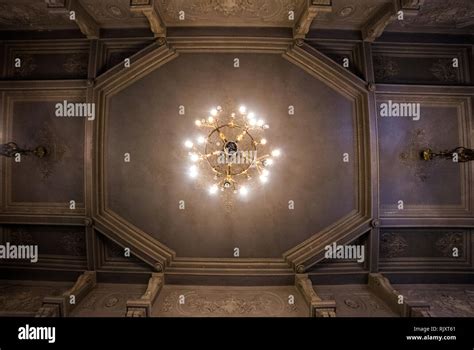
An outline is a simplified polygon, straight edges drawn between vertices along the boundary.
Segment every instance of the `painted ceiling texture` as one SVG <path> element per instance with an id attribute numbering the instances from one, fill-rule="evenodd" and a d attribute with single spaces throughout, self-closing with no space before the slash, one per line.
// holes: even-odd
<path id="1" fill-rule="evenodd" d="M 268 316 L 474 316 L 472 285 L 474 273 L 474 209 L 473 162 L 452 162 L 448 157 L 422 160 L 422 151 L 447 152 L 461 146 L 471 150 L 474 145 L 473 1 L 449 0 L 255 0 L 251 1 L 117 0 L 0 0 L 0 141 L 3 155 L 0 160 L 0 243 L 39 245 L 39 260 L 33 265 L 29 260 L 0 261 L 0 316 Z M 246 197 L 230 191 L 209 195 L 209 181 L 189 177 L 190 159 L 184 141 L 208 134 L 194 124 L 196 119 L 207 118 L 212 108 L 222 106 L 226 115 L 237 111 L 242 104 L 270 125 L 264 134 L 270 148 L 282 150 L 265 185 L 256 176 Z M 65 102 L 93 105 L 95 118 L 58 118 L 55 105 Z M 5 151 L 11 141 L 26 149 L 45 146 L 46 157 L 24 154 L 18 162 Z M 421 113 L 408 117 L 387 117 L 383 109 L 394 104 L 413 104 Z M 328 245 L 361 248 L 364 258 L 327 256 Z M 78 295 L 77 306 L 66 302 L 71 295 Z M 406 305 L 399 306 L 397 296 L 406 295 Z M 69 20 L 70 10 L 77 14 L 76 20 Z M 183 294 L 191 303 L 179 303 Z M 296 298 L 288 305 L 288 294 Z"/>

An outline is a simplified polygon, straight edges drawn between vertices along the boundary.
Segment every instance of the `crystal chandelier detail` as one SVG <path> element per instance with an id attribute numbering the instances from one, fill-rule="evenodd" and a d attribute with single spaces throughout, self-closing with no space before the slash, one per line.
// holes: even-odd
<path id="1" fill-rule="evenodd" d="M 196 120 L 195 125 L 201 130 L 206 130 L 208 134 L 199 136 L 194 140 L 186 140 L 184 145 L 189 151 L 189 158 L 192 164 L 189 168 L 189 176 L 194 179 L 208 181 L 208 191 L 210 195 L 215 195 L 220 191 L 237 193 L 244 197 L 248 194 L 253 184 L 252 179 L 257 178 L 261 184 L 267 183 L 270 175 L 269 169 L 281 153 L 279 149 L 269 150 L 267 142 L 263 135 L 265 131 L 270 126 L 252 112 L 247 112 L 246 106 L 240 106 L 237 112 L 226 112 L 219 106 L 210 110 L 210 115 L 205 118 Z"/>

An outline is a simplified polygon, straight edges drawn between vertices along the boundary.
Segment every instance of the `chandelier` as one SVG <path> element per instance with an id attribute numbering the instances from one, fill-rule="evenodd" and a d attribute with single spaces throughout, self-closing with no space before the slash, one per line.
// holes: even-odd
<path id="1" fill-rule="evenodd" d="M 219 106 L 212 109 L 206 118 L 196 120 L 195 125 L 201 130 L 205 130 L 208 134 L 197 136 L 194 143 L 191 139 L 185 141 L 184 145 L 189 151 L 189 158 L 191 162 L 188 175 L 194 179 L 201 179 L 207 182 L 209 195 L 216 195 L 219 191 L 236 193 L 246 197 L 254 183 L 252 179 L 257 178 L 261 184 L 267 183 L 270 176 L 269 169 L 274 162 L 275 158 L 279 157 L 281 153 L 279 149 L 269 151 L 267 141 L 263 136 L 265 130 L 270 126 L 252 112 L 247 112 L 246 106 L 240 106 L 237 112 L 225 111 Z"/>
<path id="2" fill-rule="evenodd" d="M 460 146 L 450 150 L 435 152 L 430 149 L 426 149 L 421 152 L 421 156 L 423 160 L 428 161 L 432 160 L 436 158 L 444 159 L 453 160 L 454 156 L 456 156 L 456 162 L 463 162 L 474 161 L 474 149 L 471 149 Z"/>
<path id="3" fill-rule="evenodd" d="M 19 147 L 15 142 L 9 142 L 4 144 L 0 144 L 0 155 L 12 158 L 18 155 L 28 155 L 32 154 L 39 158 L 43 158 L 48 154 L 47 149 L 43 146 L 39 146 L 33 149 L 28 149 Z"/>

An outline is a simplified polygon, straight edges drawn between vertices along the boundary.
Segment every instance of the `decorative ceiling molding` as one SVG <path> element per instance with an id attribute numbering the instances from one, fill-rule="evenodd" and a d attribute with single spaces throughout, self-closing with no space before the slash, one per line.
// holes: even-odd
<path id="1" fill-rule="evenodd" d="M 364 82 L 353 74 L 347 74 L 346 70 L 308 45 L 304 44 L 300 46 L 292 46 L 283 56 L 284 58 L 305 70 L 309 74 L 322 81 L 354 103 L 356 132 L 357 148 L 361 150 L 357 155 L 358 167 L 357 181 L 359 190 L 356 200 L 357 208 L 334 224 L 315 234 L 310 238 L 297 246 L 284 253 L 284 257 L 293 267 L 297 273 L 303 273 L 311 266 L 324 259 L 324 247 L 335 242 L 339 244 L 348 244 L 371 229 L 372 214 L 371 209 L 371 169 L 369 115 L 369 100 L 367 88 Z"/>
<path id="2" fill-rule="evenodd" d="M 127 300 L 126 305 L 126 317 L 151 317 L 152 309 L 155 302 L 158 296 L 164 285 L 165 277 L 163 273 L 152 273 L 148 283 L 147 289 L 140 299 L 131 299 Z"/>
<path id="3" fill-rule="evenodd" d="M 383 196 L 381 197 L 380 210 L 380 216 L 383 218 L 431 218 L 435 219 L 446 218 L 465 218 L 469 219 L 473 216 L 474 208 L 474 189 L 470 184 L 472 181 L 472 168 L 468 166 L 463 166 L 459 169 L 460 177 L 460 194 L 459 203 L 453 204 L 426 203 L 422 204 L 405 204 L 404 210 L 398 210 L 397 204 L 391 204 L 383 203 Z M 425 94 L 412 92 L 407 94 L 399 90 L 397 94 L 377 94 L 377 103 L 390 100 L 394 102 L 412 102 L 421 103 L 423 107 L 440 108 L 450 108 L 455 110 L 458 128 L 458 144 L 464 144 L 469 145 L 469 136 L 472 125 L 472 119 L 468 116 L 472 115 L 472 109 L 469 96 L 436 96 L 432 94 Z M 428 131 L 427 136 L 433 133 Z M 379 130 L 379 135 L 383 134 Z M 415 164 L 411 162 L 411 167 Z"/>
<path id="4" fill-rule="evenodd" d="M 60 296 L 50 297 L 46 297 L 43 299 L 43 303 L 36 316 L 37 317 L 65 317 L 69 316 L 74 308 L 93 290 L 97 283 L 97 276 L 95 271 L 86 271 L 79 276 L 74 285 L 74 286 L 65 292 Z M 74 296 L 76 303 L 70 303 L 70 296 Z"/>
<path id="5" fill-rule="evenodd" d="M 388 279 L 380 273 L 370 273 L 368 277 L 368 287 L 375 295 L 381 299 L 394 311 L 402 317 L 431 317 L 430 309 L 431 307 L 427 302 L 423 301 L 408 300 L 408 298 L 394 288 Z M 400 296 L 403 296 L 404 303 L 399 304 Z"/>
<path id="6" fill-rule="evenodd" d="M 416 17 L 420 10 L 425 0 L 393 0 L 393 3 L 387 3 L 368 20 L 362 29 L 362 36 L 364 41 L 370 42 L 374 42 L 377 38 L 381 36 L 386 27 L 391 23 L 397 20 L 400 10 L 403 17 L 403 21 L 407 19 Z"/>
<path id="7" fill-rule="evenodd" d="M 163 38 L 166 37 L 166 27 L 161 17 L 157 6 L 155 0 L 131 0 L 130 7 L 130 11 L 136 13 L 141 13 L 148 19 L 151 31 L 153 32 L 155 37 Z"/>
<path id="8" fill-rule="evenodd" d="M 84 201 L 81 199 L 76 202 L 76 209 L 72 211 L 69 207 L 69 202 L 52 201 L 50 202 L 18 202 L 14 200 L 14 195 L 12 187 L 13 170 L 13 166 L 11 162 L 6 162 L 1 182 L 3 197 L 3 202 L 2 215 L 5 214 L 31 217 L 31 222 L 43 222 L 44 219 L 37 218 L 43 215 L 77 221 L 85 212 Z M 5 96 L 3 110 L 4 119 L 2 129 L 5 130 L 4 137 L 7 139 L 13 139 L 13 127 L 15 111 L 15 107 L 23 103 L 42 102 L 47 101 L 52 103 L 66 99 L 81 102 L 84 97 L 84 90 L 47 90 L 43 88 L 42 90 L 10 91 Z M 39 130 L 37 131 L 44 134 L 41 141 L 45 141 L 53 148 L 60 144 L 63 149 L 63 140 L 56 135 L 52 130 L 51 124 L 46 124 L 44 131 Z M 57 160 L 53 159 L 41 167 L 48 167 L 44 171 L 51 171 L 51 166 L 57 165 Z"/>
<path id="9" fill-rule="evenodd" d="M 213 0 L 206 1 L 198 0 L 155 0 L 158 1 L 159 12 L 162 16 L 163 20 L 167 26 L 236 26 L 243 27 L 247 26 L 274 27 L 293 27 L 295 20 L 301 13 L 302 7 L 307 0 L 238 0 L 229 1 Z"/>
<path id="10" fill-rule="evenodd" d="M 293 35 L 294 39 L 304 39 L 310 28 L 313 21 L 319 13 L 328 12 L 332 12 L 332 0 L 308 0 L 304 6 L 303 11 L 297 21 L 293 30 Z"/>
<path id="11" fill-rule="evenodd" d="M 228 52 L 263 53 L 272 53 L 281 54 L 285 52 L 292 43 L 292 40 L 288 38 L 250 38 L 228 37 L 223 38 L 217 37 L 177 37 L 173 38 L 168 38 L 168 43 L 178 52 L 188 53 L 193 52 L 211 52 L 215 53 Z"/>
<path id="12" fill-rule="evenodd" d="M 64 10 L 69 11 L 68 3 L 75 2 L 84 9 L 79 22 L 82 31 L 91 38 L 98 33 L 86 18 L 92 19 L 100 28 L 145 28 L 152 23 L 154 33 L 159 33 L 166 27 L 266 27 L 295 28 L 296 21 L 301 18 L 298 35 L 312 22 L 311 29 L 329 29 L 360 30 L 387 4 L 395 4 L 404 11 L 404 21 L 391 21 L 386 30 L 390 31 L 469 34 L 473 24 L 474 4 L 469 0 L 395 0 L 331 0 L 332 11 L 319 11 L 313 21 L 314 12 L 308 11 L 308 7 L 327 5 L 330 0 L 234 0 L 230 1 L 212 0 L 134 0 L 135 6 L 153 9 L 145 15 L 142 10 L 132 11 L 131 0 L 42 0 L 0 0 L 0 29 L 5 30 L 33 30 L 37 31 L 71 29 L 77 27 Z"/>
<path id="13" fill-rule="evenodd" d="M 416 32 L 445 33 L 463 33 L 470 34 L 474 25 L 474 3 L 469 0 L 445 0 L 415 1 L 406 0 L 401 3 L 405 14 L 410 14 L 402 21 L 397 21 L 390 25 L 388 29 L 393 31 Z"/>
<path id="14" fill-rule="evenodd" d="M 327 29 L 350 30 L 360 30 L 362 27 L 368 20 L 375 13 L 385 4 L 393 0 L 363 0 L 359 1 L 349 0 L 333 0 L 332 8 L 332 12 L 328 12 L 320 13 L 315 19 L 312 24 L 311 29 Z"/>
<path id="15" fill-rule="evenodd" d="M 387 25 L 391 23 L 396 17 L 396 15 L 400 8 L 398 0 L 393 0 L 393 3 L 387 3 L 374 14 L 367 22 L 362 29 L 362 36 L 364 41 L 371 42 L 375 41 L 379 37 L 381 36 L 383 32 Z"/>
<path id="16" fill-rule="evenodd" d="M 14 1 L 6 0 L 0 0 L 0 28 L 3 30 L 19 30 L 17 29 L 38 30 L 65 29 L 75 28 L 77 26 L 61 13 L 51 12 L 52 7 L 48 7 L 45 1 L 18 0 Z M 65 6 L 60 4 L 65 0 L 48 0 L 51 4 L 51 6 Z"/>
<path id="17" fill-rule="evenodd" d="M 75 21 L 82 33 L 89 39 L 98 39 L 100 35 L 100 30 L 99 26 L 95 20 L 87 11 L 80 2 L 79 0 L 45 0 L 49 13 L 57 13 L 66 15 L 71 21 Z"/>
<path id="18" fill-rule="evenodd" d="M 171 270 L 179 274 L 181 264 L 188 273 L 202 267 L 203 262 L 199 260 L 188 260 L 179 265 L 173 251 L 111 211 L 107 204 L 107 195 L 105 157 L 106 124 L 109 117 L 108 109 L 109 98 L 172 59 L 182 52 L 259 52 L 279 54 L 289 61 L 306 70 L 309 74 L 322 81 L 353 102 L 356 115 L 355 123 L 358 127 L 356 138 L 360 148 L 369 152 L 367 122 L 363 120 L 368 116 L 368 95 L 365 82 L 353 75 L 320 53 L 309 47 L 289 47 L 291 39 L 276 39 L 269 42 L 254 38 L 201 38 L 174 38 L 166 45 L 161 46 L 156 42 L 131 59 L 133 63 L 129 69 L 119 65 L 106 72 L 97 79 L 94 88 L 94 100 L 99 107 L 95 133 L 96 155 L 96 166 L 94 170 L 94 183 L 96 187 L 93 213 L 94 227 L 121 246 L 130 248 L 133 254 L 152 266 L 160 273 L 169 265 Z M 323 258 L 325 245 L 336 240 L 342 243 L 351 241 L 369 230 L 371 221 L 370 204 L 370 186 L 366 179 L 370 172 L 370 155 L 362 151 L 358 156 L 359 172 L 357 178 L 359 189 L 357 209 L 334 225 L 316 234 L 287 253 L 282 257 L 288 262 L 278 259 L 274 268 L 284 273 L 288 271 L 281 265 L 289 263 L 300 272 Z M 218 263 L 216 272 L 226 270 L 242 273 L 242 261 L 223 261 L 220 259 L 207 261 L 206 266 Z M 267 264 L 269 259 L 251 259 L 254 273 L 261 274 Z"/>
<path id="19" fill-rule="evenodd" d="M 309 317 L 336 317 L 336 300 L 323 300 L 315 291 L 313 287 L 312 283 L 307 274 L 295 274 L 295 285 L 296 287 L 302 295 L 309 308 Z"/>
<path id="20" fill-rule="evenodd" d="M 106 28 L 128 28 L 132 27 L 141 28 L 148 26 L 147 20 L 141 12 L 135 13 L 130 10 L 130 0 L 79 0 L 85 8 L 101 27 Z"/>
<path id="21" fill-rule="evenodd" d="M 108 115 L 107 111 L 110 97 L 155 69 L 178 56 L 175 50 L 166 45 L 160 45 L 157 41 L 130 58 L 133 64 L 128 68 L 123 65 L 116 66 L 97 78 L 94 88 L 94 100 L 99 108 L 97 112 L 100 116 L 98 121 L 95 125 L 94 140 L 96 152 L 96 161 L 93 173 L 93 179 L 94 187 L 102 189 L 98 191 L 94 191 L 95 195 L 93 202 L 93 214 L 94 228 L 119 245 L 130 248 L 132 254 L 151 266 L 158 272 L 163 271 L 164 267 L 168 265 L 174 255 L 174 252 L 109 210 L 107 206 L 105 189 L 107 188 L 105 181 L 106 177 L 104 163 L 105 128 Z"/>
<path id="22" fill-rule="evenodd" d="M 67 5 L 67 10 L 75 12 L 75 20 L 81 31 L 88 39 L 98 39 L 100 35 L 100 29 L 97 23 L 91 15 L 87 12 L 79 1 L 80 0 L 68 0 Z"/>

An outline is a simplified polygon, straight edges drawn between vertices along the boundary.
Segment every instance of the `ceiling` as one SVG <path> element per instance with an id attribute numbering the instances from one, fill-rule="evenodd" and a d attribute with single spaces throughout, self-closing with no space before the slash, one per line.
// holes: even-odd
<path id="1" fill-rule="evenodd" d="M 354 102 L 281 57 L 273 54 L 238 54 L 242 66 L 237 70 L 230 65 L 236 54 L 192 53 L 179 56 L 167 64 L 112 96 L 109 101 L 106 129 L 105 167 L 108 208 L 174 250 L 179 257 L 225 258 L 238 246 L 241 258 L 279 258 L 286 251 L 357 209 L 358 162 Z M 185 140 L 205 131 L 197 129 L 193 120 L 207 115 L 212 106 L 225 103 L 230 99 L 234 101 L 234 105 L 245 104 L 271 125 L 265 135 L 271 145 L 282 148 L 283 154 L 271 168 L 271 181 L 263 186 L 254 188 L 246 200 L 234 195 L 208 198 L 207 188 L 210 184 L 193 181 L 187 175 L 187 150 L 182 146 Z M 123 154 L 129 152 L 133 158 L 129 165 L 124 167 Z M 186 106 L 186 114 L 182 117 L 176 112 L 179 105 Z M 341 160 L 344 153 L 350 154 L 351 161 L 346 163 Z M 299 210 L 290 210 L 289 201 L 294 201 Z M 289 105 L 295 107 L 295 115 L 288 115 Z M 179 208 L 179 201 L 185 201 L 185 210 Z M 338 201 L 332 200 L 334 193 L 338 193 Z M 206 206 L 202 205 L 203 195 L 206 199 Z"/>
<path id="2" fill-rule="evenodd" d="M 288 19 L 288 11 L 294 11 L 295 19 L 302 13 L 305 2 L 301 0 L 257 0 L 253 1 L 235 0 L 220 1 L 216 0 L 205 1 L 193 0 L 157 0 L 157 8 L 166 27 L 201 26 L 292 27 L 295 21 Z M 425 0 L 417 16 L 408 16 L 402 21 L 396 21 L 388 26 L 387 31 L 398 31 L 444 33 L 472 33 L 474 26 L 474 3 L 470 0 Z M 0 30 L 31 30 L 40 31 L 60 29 L 76 29 L 77 27 L 67 16 L 56 8 L 64 0 L 0 0 Z M 312 29 L 329 29 L 360 30 L 369 19 L 391 0 L 332 0 L 332 12 L 322 12 L 317 15 L 311 26 Z M 148 28 L 148 22 L 143 14 L 130 11 L 129 0 L 78 0 L 101 28 Z M 182 21 L 179 16 L 180 11 L 184 11 L 185 17 Z"/>

